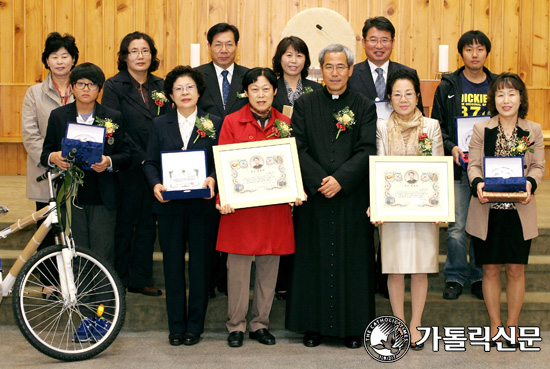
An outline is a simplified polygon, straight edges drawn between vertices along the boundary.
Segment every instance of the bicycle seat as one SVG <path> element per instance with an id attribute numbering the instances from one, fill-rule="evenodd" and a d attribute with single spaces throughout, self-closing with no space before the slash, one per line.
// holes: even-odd
<path id="1" fill-rule="evenodd" d="M 9 210 L 6 206 L 0 205 L 0 216 L 2 216 L 9 212 Z"/>

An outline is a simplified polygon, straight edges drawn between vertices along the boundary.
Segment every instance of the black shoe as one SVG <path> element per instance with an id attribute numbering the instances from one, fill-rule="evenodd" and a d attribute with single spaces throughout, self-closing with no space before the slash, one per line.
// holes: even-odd
<path id="1" fill-rule="evenodd" d="M 275 294 L 275 298 L 278 300 L 287 300 L 287 298 L 288 292 L 284 291 L 285 292 L 276 292 Z"/>
<path id="2" fill-rule="evenodd" d="M 151 296 L 155 297 L 163 295 L 162 294 L 162 290 L 154 286 L 148 286 L 141 288 L 137 288 L 129 286 L 128 288 L 128 292 L 134 293 L 138 293 L 142 294 L 146 296 Z"/>
<path id="3" fill-rule="evenodd" d="M 482 281 L 478 281 L 471 284 L 471 293 L 479 299 L 482 300 L 484 299 L 483 295 L 482 286 Z"/>
<path id="4" fill-rule="evenodd" d="M 180 333 L 176 333 L 178 334 L 170 334 L 169 337 L 169 341 L 170 345 L 174 346 L 178 346 L 183 344 L 184 342 L 184 335 Z"/>
<path id="5" fill-rule="evenodd" d="M 230 333 L 227 339 L 229 348 L 230 347 L 241 347 L 243 344 L 244 332 L 240 331 L 235 331 Z"/>
<path id="6" fill-rule="evenodd" d="M 189 346 L 194 345 L 198 343 L 200 339 L 200 335 L 193 334 L 193 333 L 188 332 L 183 335 L 183 344 Z"/>
<path id="7" fill-rule="evenodd" d="M 360 348 L 362 345 L 362 340 L 360 336 L 347 336 L 349 337 L 345 337 L 344 342 L 345 346 L 352 349 Z"/>
<path id="8" fill-rule="evenodd" d="M 259 342 L 265 345 L 275 345 L 276 341 L 275 338 L 265 327 L 254 332 L 249 332 L 249 336 L 251 339 L 255 339 Z"/>
<path id="9" fill-rule="evenodd" d="M 445 287 L 443 294 L 443 298 L 449 300 L 453 300 L 458 299 L 458 298 L 462 293 L 462 285 L 459 284 L 461 283 L 455 282 L 446 282 Z"/>
<path id="10" fill-rule="evenodd" d="M 315 347 L 321 344 L 323 336 L 320 333 L 316 332 L 307 332 L 304 336 L 303 340 L 303 344 L 307 347 Z"/>
<path id="11" fill-rule="evenodd" d="M 411 343 L 410 345 L 410 349 L 417 351 L 423 350 L 424 346 L 424 343 L 420 344 L 416 343 Z"/>

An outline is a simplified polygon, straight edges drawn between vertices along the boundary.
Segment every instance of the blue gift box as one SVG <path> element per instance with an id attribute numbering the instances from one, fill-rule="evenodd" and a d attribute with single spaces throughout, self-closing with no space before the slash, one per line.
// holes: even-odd
<path id="1" fill-rule="evenodd" d="M 80 128 L 80 132 L 89 131 L 91 135 L 83 134 L 78 135 L 74 138 L 68 138 L 66 137 L 62 139 L 62 156 L 66 157 L 69 152 L 74 148 L 76 148 L 77 152 L 75 157 L 77 162 L 81 162 L 80 167 L 85 170 L 92 170 L 91 165 L 95 163 L 101 162 L 104 148 L 104 141 L 96 142 L 99 137 L 104 139 L 105 135 L 105 127 L 88 125 L 70 122 L 67 126 L 67 134 L 70 129 L 76 127 Z"/>
<path id="2" fill-rule="evenodd" d="M 199 167 L 204 170 L 205 177 L 199 180 L 201 187 L 208 173 L 206 158 L 206 152 L 203 148 L 198 150 L 174 151 L 165 151 L 161 152 L 161 165 L 163 176 L 163 182 L 165 186 L 167 186 L 165 173 L 169 168 L 179 170 L 190 167 L 194 168 Z M 173 190 L 163 191 L 162 194 L 164 200 L 194 199 L 195 198 L 209 198 L 211 195 L 209 188 L 197 188 L 193 189 Z M 171 160 L 167 159 L 170 155 Z"/>
<path id="3" fill-rule="evenodd" d="M 489 192 L 522 192 L 526 191 L 526 179 L 523 173 L 523 156 L 516 156 L 512 157 L 484 157 L 485 181 L 484 191 Z"/>

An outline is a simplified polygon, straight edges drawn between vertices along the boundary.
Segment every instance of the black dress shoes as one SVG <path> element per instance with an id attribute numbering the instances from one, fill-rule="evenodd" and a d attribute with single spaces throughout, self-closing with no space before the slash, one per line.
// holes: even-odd
<path id="1" fill-rule="evenodd" d="M 200 339 L 200 335 L 193 334 L 193 333 L 188 332 L 183 335 L 183 344 L 189 346 L 194 345 L 198 343 Z"/>
<path id="2" fill-rule="evenodd" d="M 174 346 L 178 346 L 183 344 L 184 342 L 184 335 L 180 333 L 176 333 L 178 334 L 170 334 L 169 337 L 169 341 L 170 345 Z"/>
<path id="3" fill-rule="evenodd" d="M 352 349 L 356 349 L 362 347 L 362 340 L 360 336 L 347 336 L 349 337 L 345 337 L 344 342 L 345 346 Z"/>
<path id="4" fill-rule="evenodd" d="M 462 285 L 459 284 L 461 283 L 455 282 L 446 282 L 445 287 L 443 294 L 443 298 L 449 300 L 453 300 L 458 299 L 458 298 L 462 293 Z"/>
<path id="5" fill-rule="evenodd" d="M 254 332 L 249 332 L 249 336 L 251 339 L 255 339 L 259 342 L 265 345 L 275 345 L 276 341 L 275 338 L 265 327 Z"/>
<path id="6" fill-rule="evenodd" d="M 155 297 L 163 295 L 162 294 L 162 290 L 154 286 L 149 286 L 141 288 L 137 288 L 129 286 L 128 287 L 128 292 L 135 293 L 139 293 L 147 296 L 151 296 Z"/>
<path id="7" fill-rule="evenodd" d="M 227 339 L 229 348 L 230 347 L 241 347 L 243 344 L 244 332 L 239 331 L 235 331 L 230 333 Z"/>
<path id="8" fill-rule="evenodd" d="M 303 344 L 307 347 L 315 347 L 321 344 L 323 336 L 320 333 L 316 332 L 307 332 L 304 337 L 303 340 Z"/>

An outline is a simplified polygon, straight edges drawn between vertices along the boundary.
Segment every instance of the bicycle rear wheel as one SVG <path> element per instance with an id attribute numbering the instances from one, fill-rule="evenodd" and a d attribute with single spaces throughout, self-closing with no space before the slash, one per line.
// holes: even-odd
<path id="1" fill-rule="evenodd" d="M 62 246 L 51 246 L 37 253 L 25 263 L 15 282 L 13 294 L 13 309 L 17 324 L 22 333 L 31 345 L 41 352 L 53 358 L 66 361 L 84 360 L 93 357 L 107 348 L 114 340 L 122 327 L 125 316 L 125 296 L 120 281 L 113 268 L 100 257 L 87 249 L 76 248 L 76 253 L 72 261 L 74 281 L 77 288 L 76 303 L 70 303 L 68 294 L 63 295 L 59 283 L 58 259 L 62 258 Z M 54 270 L 50 267 L 54 264 Z M 48 296 L 45 292 L 51 292 Z"/>

